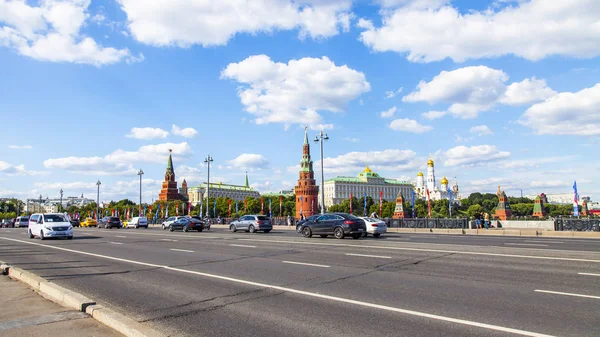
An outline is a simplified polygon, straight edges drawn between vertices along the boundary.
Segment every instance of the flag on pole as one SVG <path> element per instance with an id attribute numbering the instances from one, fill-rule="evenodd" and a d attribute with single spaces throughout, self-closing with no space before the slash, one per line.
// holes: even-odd
<path id="1" fill-rule="evenodd" d="M 279 199 L 280 216 L 281 218 L 282 214 L 282 196 L 280 196 Z"/>
<path id="2" fill-rule="evenodd" d="M 430 193 L 428 189 L 427 189 L 426 193 L 427 193 L 428 212 L 428 216 L 431 217 L 431 210 Z"/>
<path id="3" fill-rule="evenodd" d="M 414 189 L 411 189 L 412 198 L 411 202 L 412 214 L 412 218 L 415 218 L 415 194 Z"/>
<path id="4" fill-rule="evenodd" d="M 379 197 L 379 216 L 382 217 L 382 206 L 383 196 L 383 192 L 384 191 L 380 190 Z"/>
<path id="5" fill-rule="evenodd" d="M 244 202 L 244 213 L 248 212 L 247 211 L 247 200 L 245 197 Z"/>
<path id="6" fill-rule="evenodd" d="M 191 215 L 191 202 L 188 202 L 188 215 Z"/>
<path id="7" fill-rule="evenodd" d="M 179 214 L 179 205 L 177 202 L 175 207 L 176 215 L 177 217 Z"/>
<path id="8" fill-rule="evenodd" d="M 168 218 L 169 217 L 168 213 L 169 213 L 168 203 L 166 203 L 165 210 L 166 208 L 165 213 L 165 218 Z"/>
<path id="9" fill-rule="evenodd" d="M 449 216 L 452 217 L 452 203 L 453 199 L 452 190 L 451 191 L 450 187 L 447 187 L 448 198 L 449 202 Z"/>
<path id="10" fill-rule="evenodd" d="M 231 199 L 228 199 L 228 217 L 231 217 Z"/>
<path id="11" fill-rule="evenodd" d="M 158 219 L 159 212 L 161 208 L 160 204 L 158 204 L 156 211 L 155 217 L 153 218 Z"/>
<path id="12" fill-rule="evenodd" d="M 367 214 L 367 196 L 365 191 L 363 198 L 364 199 L 364 203 L 363 208 L 364 206 L 364 211 L 363 213 L 366 218 Z"/>
<path id="13" fill-rule="evenodd" d="M 574 197 L 573 206 L 574 208 L 573 215 L 577 217 L 579 216 L 578 203 L 578 193 L 577 188 L 576 181 L 574 181 L 573 190 L 574 188 Z"/>
<path id="14" fill-rule="evenodd" d="M 311 211 L 311 215 L 314 214 L 315 214 L 314 209 L 314 201 L 315 201 L 313 196 L 310 197 Z"/>
<path id="15" fill-rule="evenodd" d="M 200 217 L 204 216 L 203 215 L 203 201 L 201 201 L 200 204 Z"/>
<path id="16" fill-rule="evenodd" d="M 147 212 L 147 208 L 148 207 L 144 206 L 143 216 L 146 216 Z"/>
<path id="17" fill-rule="evenodd" d="M 264 199 L 265 198 L 261 197 L 261 214 L 264 214 Z"/>
<path id="18" fill-rule="evenodd" d="M 300 196 L 300 215 L 302 215 L 303 211 L 303 196 Z"/>
<path id="19" fill-rule="evenodd" d="M 350 195 L 350 209 L 349 207 L 350 212 L 348 213 L 352 214 L 353 212 L 352 206 L 352 202 L 353 196 L 351 192 Z"/>
<path id="20" fill-rule="evenodd" d="M 269 217 L 272 217 L 272 199 L 269 198 Z"/>
<path id="21" fill-rule="evenodd" d="M 217 201 L 215 197 L 213 205 L 213 217 L 216 217 L 217 216 L 216 207 L 216 201 Z"/>
<path id="22" fill-rule="evenodd" d="M 235 211 L 236 217 L 237 219 L 238 209 L 238 200 L 236 200 L 235 203 Z"/>

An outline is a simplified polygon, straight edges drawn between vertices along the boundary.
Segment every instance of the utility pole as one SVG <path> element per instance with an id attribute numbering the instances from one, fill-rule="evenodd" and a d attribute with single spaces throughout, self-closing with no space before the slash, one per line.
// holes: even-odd
<path id="1" fill-rule="evenodd" d="M 321 214 L 325 214 L 324 182 L 324 173 L 323 166 L 324 168 L 323 157 L 323 142 L 329 139 L 328 135 L 321 130 L 319 134 L 315 137 L 314 141 L 317 143 L 321 142 L 320 143 L 320 152 L 321 174 L 321 184 L 320 188 L 321 196 Z"/>
<path id="2" fill-rule="evenodd" d="M 140 198 L 139 205 L 139 216 L 142 216 L 142 177 L 144 173 L 142 169 L 141 168 L 137 174 L 140 176 L 140 189 L 139 200 Z"/>
<path id="3" fill-rule="evenodd" d="M 96 184 L 97 186 L 97 203 L 96 216 L 96 220 L 98 219 L 99 205 L 99 191 L 101 183 L 99 179 Z"/>
<path id="4" fill-rule="evenodd" d="M 209 155 L 205 158 L 204 163 L 208 164 L 207 165 L 207 179 L 206 198 L 206 202 L 207 200 L 206 207 L 206 215 L 208 219 L 209 217 L 209 200 L 210 180 L 210 163 L 213 162 L 213 158 Z"/>

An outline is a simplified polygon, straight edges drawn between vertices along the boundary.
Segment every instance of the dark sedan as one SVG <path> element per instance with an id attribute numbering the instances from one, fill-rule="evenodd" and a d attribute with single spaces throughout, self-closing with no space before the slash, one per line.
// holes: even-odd
<path id="1" fill-rule="evenodd" d="M 181 218 L 176 221 L 170 224 L 169 227 L 169 231 L 180 230 L 184 231 L 182 232 L 187 232 L 191 230 L 196 230 L 200 232 L 204 230 L 204 222 L 200 220 L 193 218 Z"/>
<path id="2" fill-rule="evenodd" d="M 310 217 L 303 219 L 305 220 L 299 220 L 296 225 L 296 231 L 299 233 L 301 233 L 302 225 L 310 221 L 314 221 L 313 222 L 321 215 L 319 214 L 315 214 L 317 215 L 308 216 Z"/>
<path id="3" fill-rule="evenodd" d="M 318 216 L 314 221 L 308 221 L 302 225 L 301 231 L 304 237 L 309 238 L 313 235 L 319 235 L 323 238 L 332 235 L 338 239 L 342 239 L 346 236 L 350 236 L 354 239 L 359 239 L 366 231 L 366 226 L 363 220 L 353 215 L 345 213 L 329 213 Z"/>
<path id="4" fill-rule="evenodd" d="M 70 222 L 73 227 L 80 227 L 80 223 L 79 219 L 71 219 Z"/>
<path id="5" fill-rule="evenodd" d="M 105 217 L 100 220 L 100 221 L 98 225 L 99 228 L 103 226 L 103 227 L 108 229 L 108 228 L 112 229 L 113 228 L 122 228 L 122 224 L 119 218 L 117 217 Z"/>

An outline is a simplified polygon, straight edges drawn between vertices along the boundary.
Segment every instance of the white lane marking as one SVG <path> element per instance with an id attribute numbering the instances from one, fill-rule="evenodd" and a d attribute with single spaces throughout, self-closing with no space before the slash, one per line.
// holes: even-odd
<path id="1" fill-rule="evenodd" d="M 533 246 L 542 247 L 546 247 L 549 245 L 545 244 L 535 244 L 517 243 L 504 243 L 504 245 L 521 246 Z"/>
<path id="2" fill-rule="evenodd" d="M 359 254 L 347 253 L 344 255 L 351 256 L 365 257 L 378 258 L 391 259 L 391 257 L 387 256 L 368 255 L 364 254 Z"/>
<path id="3" fill-rule="evenodd" d="M 329 268 L 331 266 L 326 265 L 314 264 L 298 262 L 290 261 L 282 261 L 282 263 L 291 264 L 301 265 L 310 266 L 325 268 Z"/>
<path id="4" fill-rule="evenodd" d="M 132 235 L 136 235 L 157 236 L 163 236 L 178 237 L 182 237 L 190 239 L 221 239 L 224 237 L 210 236 L 204 236 L 203 234 L 195 235 L 185 235 L 169 233 L 162 234 L 148 233 L 129 231 L 128 234 Z"/>
<path id="5" fill-rule="evenodd" d="M 561 244 L 565 243 L 563 241 L 545 240 L 526 240 L 523 242 L 540 243 L 554 243 Z"/>
<path id="6" fill-rule="evenodd" d="M 596 276 L 600 277 L 600 274 L 588 273 L 577 273 L 580 275 L 592 276 Z"/>
<path id="7" fill-rule="evenodd" d="M 531 259 L 541 259 L 565 261 L 587 262 L 594 263 L 600 263 L 600 260 L 556 257 L 523 255 L 498 253 L 473 252 L 469 251 L 442 250 L 436 249 L 415 248 L 382 246 L 359 245 L 341 244 L 309 242 L 299 242 L 283 240 L 271 240 L 249 239 L 237 239 L 243 241 L 265 242 L 274 243 L 299 244 L 310 245 L 336 246 L 341 247 L 361 248 L 370 249 L 398 250 L 407 251 L 414 251 L 457 254 L 468 255 L 495 256 L 496 257 L 522 258 Z"/>
<path id="8" fill-rule="evenodd" d="M 159 239 L 162 241 L 176 242 L 179 240 L 165 239 Z"/>
<path id="9" fill-rule="evenodd" d="M 191 250 L 177 249 L 169 249 L 172 251 L 184 252 L 188 252 L 192 253 L 195 252 Z"/>
<path id="10" fill-rule="evenodd" d="M 596 299 L 600 299 L 600 296 L 595 296 L 579 294 L 571 293 L 559 292 L 543 290 L 535 290 L 535 292 L 546 293 L 553 294 L 570 296 L 587 298 Z"/>
<path id="11" fill-rule="evenodd" d="M 195 271 L 143 262 L 86 252 L 54 246 L 51 246 L 39 243 L 8 238 L 0 237 L 1 239 L 53 249 L 111 260 L 145 266 L 159 268 L 211 278 L 222 280 L 269 289 L 277 290 L 290 293 L 311 297 L 376 309 L 436 320 L 471 326 L 492 330 L 505 332 L 534 337 L 552 337 L 554 336 L 544 334 L 484 323 L 460 319 L 437 315 L 406 309 L 381 305 L 338 297 L 331 296 L 279 286 L 256 282 L 224 276 Z"/>
<path id="12" fill-rule="evenodd" d="M 120 236 L 118 235 L 115 237 L 120 238 L 126 238 L 126 236 Z"/>
<path id="13" fill-rule="evenodd" d="M 230 244 L 230 246 L 239 247 L 254 248 L 256 248 L 256 246 L 250 245 L 246 245 L 234 244 Z"/>
<path id="14" fill-rule="evenodd" d="M 120 245 L 124 243 L 119 242 L 110 242 L 111 244 L 115 244 Z"/>

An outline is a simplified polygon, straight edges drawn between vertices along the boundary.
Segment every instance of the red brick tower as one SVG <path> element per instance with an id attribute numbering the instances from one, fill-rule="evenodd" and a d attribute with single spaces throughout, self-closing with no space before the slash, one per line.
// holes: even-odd
<path id="1" fill-rule="evenodd" d="M 159 201 L 181 200 L 181 196 L 177 187 L 177 183 L 175 179 L 175 174 L 173 166 L 172 157 L 171 155 L 172 149 L 169 149 L 169 154 L 168 163 L 165 175 L 165 179 L 162 184 L 162 188 L 159 194 Z"/>
<path id="2" fill-rule="evenodd" d="M 407 217 L 404 210 L 404 206 L 403 204 L 404 202 L 402 194 L 400 190 L 399 192 L 396 199 L 396 204 L 393 216 L 394 219 L 402 218 L 406 218 Z"/>
<path id="3" fill-rule="evenodd" d="M 500 186 L 498 186 L 497 197 L 498 195 L 499 201 L 499 202 L 496 208 L 495 214 L 494 215 L 498 218 L 502 220 L 506 220 L 512 216 L 512 211 L 509 204 L 508 199 L 504 191 L 501 191 Z"/>
<path id="4" fill-rule="evenodd" d="M 301 213 L 306 217 L 318 213 L 318 195 L 319 189 L 314 178 L 313 163 L 310 156 L 310 145 L 308 139 L 307 128 L 305 128 L 305 134 L 303 148 L 303 154 L 300 166 L 298 185 L 295 186 L 296 206 L 296 218 L 300 218 Z"/>

